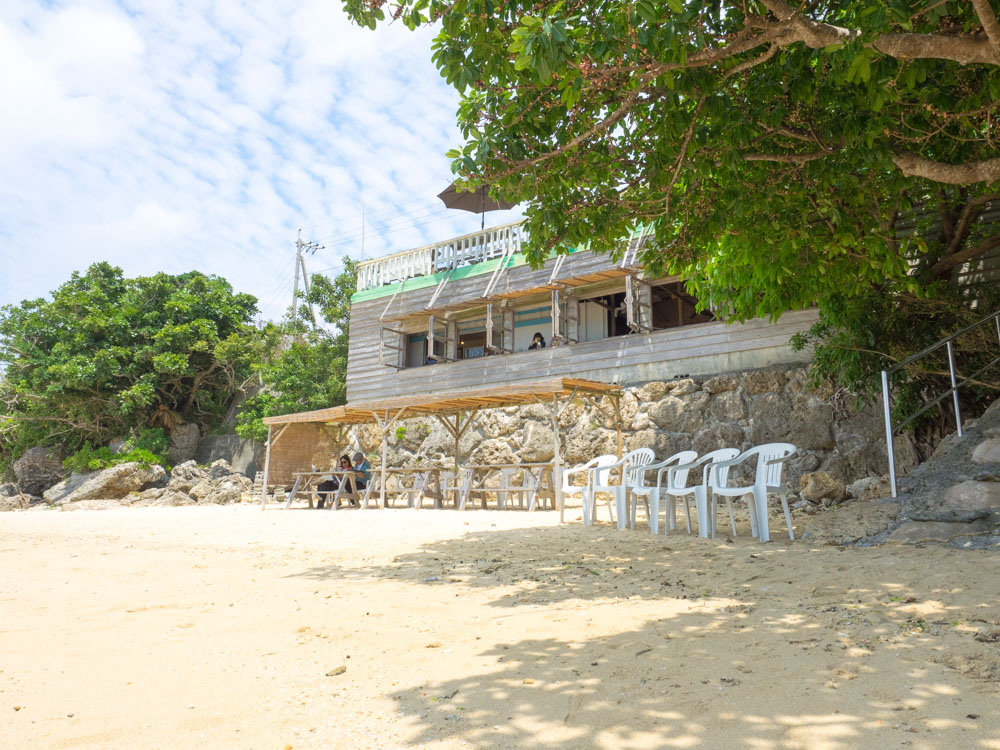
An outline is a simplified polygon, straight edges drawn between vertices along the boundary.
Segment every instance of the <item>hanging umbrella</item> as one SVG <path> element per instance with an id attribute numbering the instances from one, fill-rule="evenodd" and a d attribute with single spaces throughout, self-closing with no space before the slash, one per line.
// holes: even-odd
<path id="1" fill-rule="evenodd" d="M 513 208 L 516 204 L 505 201 L 496 201 L 489 196 L 489 185 L 483 185 L 471 191 L 460 191 L 453 182 L 449 187 L 437 195 L 447 208 L 467 211 L 483 215 L 482 229 L 485 225 L 485 212 L 499 210 L 507 210 Z"/>

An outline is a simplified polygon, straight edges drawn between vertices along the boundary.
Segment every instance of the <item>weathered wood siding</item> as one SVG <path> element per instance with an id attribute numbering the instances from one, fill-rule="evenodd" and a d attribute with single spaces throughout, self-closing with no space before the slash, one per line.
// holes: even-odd
<path id="1" fill-rule="evenodd" d="M 706 323 L 538 350 L 498 355 L 399 370 L 379 363 L 380 316 L 385 312 L 387 319 L 419 314 L 434 294 L 435 286 L 398 293 L 387 312 L 388 296 L 356 302 L 352 307 L 350 345 L 347 376 L 348 402 L 365 401 L 386 397 L 454 390 L 491 383 L 501 384 L 553 376 L 575 377 L 624 384 L 689 375 L 705 375 L 808 360 L 808 354 L 792 352 L 787 343 L 792 334 L 807 329 L 816 319 L 816 311 L 803 311 L 785 314 L 776 325 L 757 320 L 742 324 Z M 481 296 L 490 274 L 449 281 L 435 307 L 479 301 L 486 306 Z M 582 253 L 566 257 L 559 278 L 568 278 L 619 270 L 606 256 Z M 498 292 L 523 290 L 546 285 L 551 273 L 551 259 L 541 271 L 523 267 L 511 269 L 498 287 Z M 406 330 L 421 331 L 427 328 L 416 319 Z"/>

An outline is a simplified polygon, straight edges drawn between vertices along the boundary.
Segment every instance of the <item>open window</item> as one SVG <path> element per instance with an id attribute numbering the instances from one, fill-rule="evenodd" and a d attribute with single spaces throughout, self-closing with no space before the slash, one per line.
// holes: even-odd
<path id="1" fill-rule="evenodd" d="M 662 329 L 714 321 L 714 315 L 709 311 L 696 312 L 697 299 L 687 292 L 682 282 L 675 281 L 650 286 L 653 328 Z"/>
<path id="2" fill-rule="evenodd" d="M 458 338 L 457 351 L 457 359 L 471 359 L 485 356 L 488 352 L 486 347 L 487 339 L 486 318 L 477 318 L 476 319 L 460 321 L 457 324 L 457 334 Z"/>

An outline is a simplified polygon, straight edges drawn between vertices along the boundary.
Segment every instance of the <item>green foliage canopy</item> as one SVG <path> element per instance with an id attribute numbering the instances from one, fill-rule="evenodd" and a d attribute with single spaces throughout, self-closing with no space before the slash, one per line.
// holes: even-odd
<path id="1" fill-rule="evenodd" d="M 234 293 L 226 280 L 196 272 L 125 279 L 122 270 L 100 262 L 83 273 L 74 272 L 71 279 L 53 292 L 51 301 L 42 298 L 0 308 L 0 362 L 6 366 L 0 392 L 4 415 L 0 422 L 0 453 L 7 463 L 30 445 L 60 445 L 69 452 L 85 444 L 102 445 L 146 426 L 169 427 L 182 420 L 210 425 L 224 414 L 234 394 L 250 375 L 251 363 L 261 356 L 262 337 L 252 323 L 257 301 L 250 295 Z"/>
<path id="2" fill-rule="evenodd" d="M 432 55 L 442 75 L 463 93 L 457 119 L 466 143 L 452 153 L 454 169 L 471 185 L 490 184 L 495 195 L 525 203 L 531 253 L 538 262 L 549 249 L 567 244 L 614 250 L 637 223 L 655 229 L 641 256 L 647 267 L 687 277 L 697 295 L 736 319 L 776 315 L 837 295 L 865 294 L 887 278 L 906 279 L 914 255 L 930 254 L 926 277 L 907 282 L 905 292 L 917 294 L 927 282 L 946 277 L 955 266 L 1000 245 L 1000 232 L 976 224 L 985 206 L 996 198 L 1000 169 L 994 125 L 1000 105 L 1000 25 L 990 0 L 834 0 L 792 5 L 782 0 L 754 0 L 748 3 L 644 0 L 506 2 L 499 0 L 343 0 L 345 9 L 363 26 L 398 18 L 411 27 L 433 20 L 442 25 Z M 897 229 L 901 217 L 930 208 L 932 226 L 956 230 L 943 239 Z"/>

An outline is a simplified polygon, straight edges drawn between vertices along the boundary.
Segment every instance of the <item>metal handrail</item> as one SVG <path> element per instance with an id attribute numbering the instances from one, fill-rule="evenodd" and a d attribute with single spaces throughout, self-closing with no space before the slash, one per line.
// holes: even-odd
<path id="1" fill-rule="evenodd" d="M 958 382 L 956 376 L 953 341 L 971 331 L 993 321 L 997 330 L 998 342 L 1000 342 L 1000 310 L 948 336 L 899 362 L 892 367 L 881 371 L 881 376 L 891 491 L 893 499 L 898 496 L 895 468 L 893 438 L 893 433 L 933 407 L 945 400 L 948 396 L 952 396 L 958 436 L 963 437 L 958 391 L 963 386 L 991 367 L 1000 362 L 1000 357 L 995 358 L 971 375 Z M 889 376 L 942 347 L 947 349 L 951 387 L 943 393 L 928 401 L 920 408 L 903 419 L 894 429 L 892 424 Z"/>

